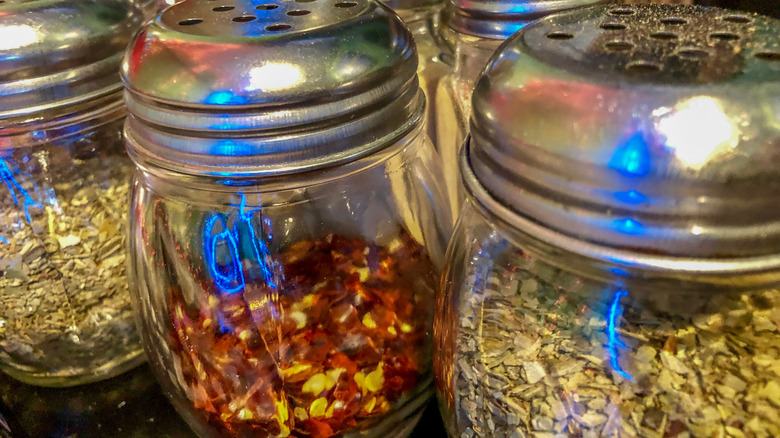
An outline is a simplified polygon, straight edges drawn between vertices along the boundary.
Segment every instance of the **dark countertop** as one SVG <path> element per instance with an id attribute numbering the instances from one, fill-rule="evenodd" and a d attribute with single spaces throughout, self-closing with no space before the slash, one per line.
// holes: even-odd
<path id="1" fill-rule="evenodd" d="M 7 423 L 12 433 L 5 432 L 0 418 L 0 437 L 29 438 L 100 438 L 104 437 L 129 438 L 196 438 L 166 399 L 148 367 L 144 365 L 139 368 L 107 381 L 65 389 L 40 388 L 19 383 L 0 372 L 0 413 Z M 433 402 L 427 409 L 421 422 L 412 434 L 412 438 L 444 438 L 446 435 L 436 406 Z"/>

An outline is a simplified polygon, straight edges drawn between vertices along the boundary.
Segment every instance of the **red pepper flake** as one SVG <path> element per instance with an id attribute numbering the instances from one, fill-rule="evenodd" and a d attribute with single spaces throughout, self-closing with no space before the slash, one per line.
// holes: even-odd
<path id="1" fill-rule="evenodd" d="M 357 427 L 369 427 L 390 411 L 394 402 L 415 389 L 430 367 L 430 329 L 435 285 L 438 277 L 424 249 L 404 231 L 388 248 L 332 234 L 321 239 L 298 242 L 271 258 L 282 273 L 275 289 L 264 282 L 250 282 L 238 293 L 224 293 L 213 285 L 205 289 L 206 299 L 198 302 L 199 308 L 186 308 L 180 289 L 171 292 L 172 344 L 179 359 L 188 394 L 194 406 L 219 433 L 228 436 L 304 436 L 327 438 Z"/>

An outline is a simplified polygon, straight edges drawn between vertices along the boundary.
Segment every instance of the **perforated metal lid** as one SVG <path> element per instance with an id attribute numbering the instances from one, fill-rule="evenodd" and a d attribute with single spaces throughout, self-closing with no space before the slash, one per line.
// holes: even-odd
<path id="1" fill-rule="evenodd" d="M 51 126 L 55 118 L 58 125 L 73 123 L 67 116 L 86 111 L 83 106 L 91 107 L 95 103 L 106 104 L 104 97 L 113 93 L 117 105 L 121 100 L 121 84 L 118 72 L 125 49 L 133 34 L 140 25 L 143 17 L 134 0 L 1 0 L 0 5 L 0 137 L 17 134 L 21 131 Z"/>
<path id="2" fill-rule="evenodd" d="M 491 196 L 518 215 L 574 238 L 617 248 L 628 248 L 657 253 L 700 257 L 725 257 L 776 254 L 780 248 L 780 111 L 780 22 L 771 18 L 692 6 L 640 5 L 627 7 L 598 7 L 545 18 L 521 31 L 499 50 L 474 90 L 469 152 L 462 164 Z"/>
<path id="3" fill-rule="evenodd" d="M 462 33 L 485 38 L 505 40 L 524 26 L 533 21 L 548 15 L 576 8 L 596 5 L 610 2 L 613 0 L 449 0 L 450 4 L 448 22 L 450 27 Z"/>
<path id="4" fill-rule="evenodd" d="M 124 63 L 123 76 L 127 89 L 126 99 L 130 115 L 126 129 L 131 154 L 141 154 L 155 165 L 190 174 L 223 174 L 260 175 L 287 173 L 319 168 L 353 160 L 392 143 L 419 125 L 424 100 L 416 78 L 417 58 L 411 35 L 393 12 L 376 2 L 365 0 L 315 0 L 310 2 L 271 0 L 261 3 L 251 0 L 189 0 L 170 7 L 138 35 Z"/>

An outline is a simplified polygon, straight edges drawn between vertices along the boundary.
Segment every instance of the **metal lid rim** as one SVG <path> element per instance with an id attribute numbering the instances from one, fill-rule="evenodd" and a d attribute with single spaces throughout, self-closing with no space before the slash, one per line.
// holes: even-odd
<path id="1" fill-rule="evenodd" d="M 144 144 L 136 135 L 132 126 L 136 118 L 132 113 L 128 116 L 124 130 L 128 151 L 133 156 L 141 157 L 144 162 L 169 171 L 194 176 L 227 176 L 245 178 L 296 174 L 335 166 L 357 160 L 390 146 L 395 142 L 419 127 L 424 113 L 425 99 L 422 89 L 416 88 L 412 100 L 406 104 L 413 106 L 412 113 L 405 117 L 405 122 L 391 131 L 379 137 L 374 137 L 367 143 L 363 143 L 357 147 L 342 150 L 324 157 L 320 156 L 313 156 L 297 162 L 269 164 L 257 164 L 256 156 L 216 156 L 213 163 L 203 163 L 201 154 L 148 143 Z M 327 144 L 328 140 L 321 130 L 305 132 L 305 139 L 321 144 Z M 382 119 L 381 113 L 375 112 L 363 118 L 373 118 L 376 123 Z M 174 153 L 176 165 L 169 164 L 172 160 L 167 160 L 161 155 L 164 151 L 168 159 Z M 328 131 L 339 132 L 341 125 L 326 127 Z M 223 162 L 232 162 L 233 167 L 226 167 Z M 241 161 L 249 161 L 248 165 L 241 165 Z M 369 136 L 364 130 L 357 132 Z M 138 124 L 145 125 L 142 120 Z M 305 140 L 299 136 L 299 141 Z"/>
<path id="2" fill-rule="evenodd" d="M 493 196 L 479 181 L 473 170 L 469 157 L 470 151 L 470 136 L 466 140 L 460 152 L 458 160 L 464 186 L 469 195 L 483 210 L 511 227 L 554 247 L 560 248 L 586 258 L 632 269 L 660 272 L 675 272 L 689 274 L 728 275 L 747 275 L 760 272 L 780 270 L 780 254 L 769 254 L 757 256 L 729 258 L 717 258 L 674 256 L 662 256 L 615 248 L 581 240 L 564 234 L 533 221 L 510 209 Z"/>

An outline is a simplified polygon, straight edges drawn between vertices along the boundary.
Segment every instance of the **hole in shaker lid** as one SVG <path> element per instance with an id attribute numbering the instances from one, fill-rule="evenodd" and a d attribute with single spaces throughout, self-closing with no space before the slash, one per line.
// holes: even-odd
<path id="1" fill-rule="evenodd" d="M 619 41 L 613 41 L 607 42 L 604 46 L 606 50 L 611 51 L 626 51 L 630 50 L 634 48 L 634 44 L 630 42 L 626 41 L 622 41 L 618 40 Z"/>
<path id="2" fill-rule="evenodd" d="M 609 11 L 610 15 L 621 16 L 627 16 L 636 14 L 636 11 L 628 8 L 617 8 Z"/>
<path id="3" fill-rule="evenodd" d="M 547 39 L 558 40 L 567 40 L 571 39 L 575 36 L 574 35 L 570 33 L 564 32 L 554 31 L 556 32 L 551 32 L 546 35 Z"/>
<path id="4" fill-rule="evenodd" d="M 769 61 L 776 62 L 780 61 L 780 52 L 772 51 L 763 51 L 755 54 L 754 56 L 759 59 L 766 61 Z"/>
<path id="5" fill-rule="evenodd" d="M 623 24 L 619 23 L 604 23 L 600 25 L 600 28 L 606 30 L 623 30 L 627 28 L 627 26 Z"/>
<path id="6" fill-rule="evenodd" d="M 656 73 L 661 71 L 661 67 L 657 64 L 651 62 L 645 61 L 633 61 L 626 65 L 627 71 L 633 74 L 642 75 Z"/>
<path id="7" fill-rule="evenodd" d="M 723 20 L 728 22 L 740 24 L 745 24 L 753 22 L 750 18 L 742 15 L 729 15 L 724 17 L 723 16 Z"/>
<path id="8" fill-rule="evenodd" d="M 734 41 L 739 40 L 740 36 L 736 34 L 731 32 L 715 32 L 710 34 L 710 38 L 725 41 Z"/>
<path id="9" fill-rule="evenodd" d="M 667 17 L 669 18 L 664 18 L 660 20 L 661 23 L 669 25 L 683 25 L 688 23 L 688 21 L 682 18 L 678 17 Z"/>
<path id="10" fill-rule="evenodd" d="M 265 27 L 265 30 L 274 32 L 279 31 L 287 30 L 291 28 L 292 26 L 285 24 L 274 24 Z"/>
<path id="11" fill-rule="evenodd" d="M 655 32 L 651 34 L 650 33 L 651 38 L 659 40 L 669 41 L 678 39 L 679 38 L 677 34 L 672 32 Z"/>
<path id="12" fill-rule="evenodd" d="M 184 20 L 178 22 L 179 25 L 184 26 L 193 25 L 198 24 L 203 22 L 203 20 L 195 18 L 192 18 Z"/>
<path id="13" fill-rule="evenodd" d="M 687 59 L 696 60 L 704 58 L 710 54 L 706 51 L 698 48 L 693 47 L 691 48 L 683 48 L 677 51 L 676 53 L 679 57 Z"/>

